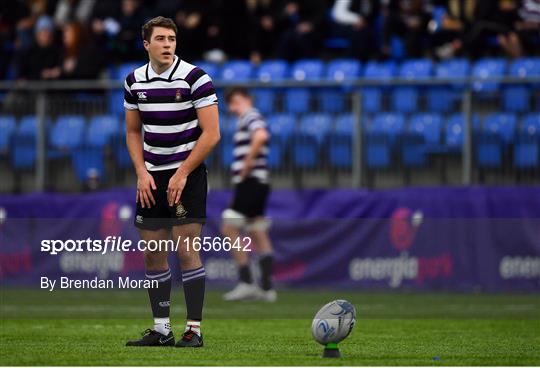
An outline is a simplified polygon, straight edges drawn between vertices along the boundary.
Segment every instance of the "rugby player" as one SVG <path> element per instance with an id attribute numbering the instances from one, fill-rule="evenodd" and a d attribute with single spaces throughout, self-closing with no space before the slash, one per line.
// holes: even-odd
<path id="1" fill-rule="evenodd" d="M 134 222 L 139 231 L 141 238 L 147 241 L 154 240 L 181 239 L 178 254 L 180 261 L 187 314 L 187 321 L 181 339 L 176 343 L 177 347 L 203 347 L 201 325 L 205 288 L 205 271 L 198 253 L 191 246 L 192 240 L 200 235 L 206 217 L 207 171 L 203 161 L 220 139 L 218 116 L 217 99 L 211 79 L 203 70 L 175 56 L 177 41 L 177 27 L 171 19 L 160 16 L 150 20 L 142 28 L 143 43 L 149 57 L 148 63 L 136 69 L 126 77 L 124 86 L 127 146 L 137 174 L 137 208 Z M 153 252 L 145 250 L 144 259 L 147 279 L 158 281 L 160 287 L 147 289 L 155 326 L 146 330 L 141 339 L 127 342 L 127 346 L 169 346 L 176 345 L 170 322 L 171 274 L 167 260 L 168 250 L 164 249 Z"/>
<path id="2" fill-rule="evenodd" d="M 269 221 L 264 217 L 268 196 L 270 192 L 269 175 L 267 166 L 269 134 L 265 120 L 253 105 L 252 97 L 245 88 L 233 88 L 226 93 L 226 101 L 230 112 L 238 117 L 234 138 L 234 157 L 231 168 L 234 187 L 234 196 L 229 208 L 223 212 L 222 233 L 225 237 L 229 237 L 233 243 L 237 242 L 243 231 L 251 239 L 259 257 L 259 263 L 261 274 L 260 286 L 255 283 L 249 267 L 249 253 L 243 250 L 244 246 L 231 251 L 238 268 L 239 282 L 235 288 L 224 295 L 224 299 L 230 301 L 248 299 L 260 299 L 271 302 L 277 301 L 277 294 L 272 285 L 273 248 L 268 233 Z"/>

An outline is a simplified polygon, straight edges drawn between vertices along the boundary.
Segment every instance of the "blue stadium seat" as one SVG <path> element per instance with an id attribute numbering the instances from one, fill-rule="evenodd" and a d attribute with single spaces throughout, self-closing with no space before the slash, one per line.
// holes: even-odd
<path id="1" fill-rule="evenodd" d="M 113 71 L 112 79 L 117 80 L 121 80 L 121 81 L 125 80 L 126 77 L 137 68 L 138 68 L 145 64 L 146 63 L 142 61 L 139 63 L 133 63 L 133 62 L 121 64 L 114 70 Z"/>
<path id="2" fill-rule="evenodd" d="M 409 131 L 419 134 L 423 136 L 426 144 L 428 145 L 428 149 L 435 149 L 440 146 L 440 141 L 442 125 L 442 118 L 439 114 L 427 113 L 422 113 L 420 114 L 416 114 L 411 117 L 409 124 Z"/>
<path id="3" fill-rule="evenodd" d="M 380 132 L 367 132 L 364 136 L 364 154 L 366 167 L 369 169 L 382 169 L 387 168 L 391 165 L 392 149 L 389 137 L 386 133 Z"/>
<path id="4" fill-rule="evenodd" d="M 402 135 L 401 140 L 401 149 L 400 156 L 402 164 L 406 167 L 421 167 L 426 165 L 427 161 L 427 149 L 425 137 L 423 134 L 415 132 L 407 132 Z"/>
<path id="5" fill-rule="evenodd" d="M 418 106 L 418 101 L 420 86 L 400 86 L 395 88 L 392 97 L 392 106 L 394 111 L 405 112 L 410 113 L 416 111 Z M 433 66 L 431 60 L 427 59 L 412 59 L 403 62 L 399 70 L 399 77 L 408 80 L 426 80 L 431 77 Z"/>
<path id="6" fill-rule="evenodd" d="M 307 114 L 300 121 L 299 130 L 296 131 L 294 135 L 294 143 L 292 146 L 293 163 L 298 167 L 309 168 L 313 168 L 319 163 L 320 153 L 322 149 L 325 137 L 327 137 L 331 127 L 331 119 L 329 115 L 325 114 Z"/>
<path id="7" fill-rule="evenodd" d="M 485 58 L 477 61 L 473 66 L 472 73 L 472 77 L 479 80 L 473 82 L 473 90 L 477 92 L 494 92 L 498 91 L 499 85 L 496 81 L 482 81 L 482 79 L 490 78 L 495 77 L 504 77 L 506 70 L 506 61 L 501 58 Z"/>
<path id="8" fill-rule="evenodd" d="M 103 147 L 92 146 L 80 147 L 74 150 L 72 157 L 72 164 L 75 170 L 76 175 L 80 182 L 84 182 L 92 175 L 97 175 L 101 182 L 103 182 L 105 170 L 104 165 L 104 152 L 102 148 Z"/>
<path id="9" fill-rule="evenodd" d="M 320 91 L 316 92 L 318 101 L 319 108 L 321 112 L 337 114 L 338 113 L 342 113 L 346 110 L 348 95 L 343 89 L 339 88 L 324 88 Z"/>
<path id="10" fill-rule="evenodd" d="M 451 151 L 457 152 L 461 152 L 463 143 L 464 131 L 464 117 L 462 113 L 457 113 L 448 117 L 446 121 L 445 139 L 444 140 L 447 148 Z M 478 115 L 473 115 L 472 119 L 473 121 L 473 131 L 479 131 L 480 125 L 480 119 Z"/>
<path id="11" fill-rule="evenodd" d="M 322 79 L 324 70 L 324 65 L 322 61 L 318 59 L 304 59 L 300 60 L 293 64 L 292 69 L 292 78 L 298 81 L 311 80 L 318 80 Z"/>
<path id="12" fill-rule="evenodd" d="M 374 116 L 371 126 L 371 131 L 378 133 L 386 134 L 389 138 L 389 143 L 393 145 L 397 142 L 397 138 L 402 134 L 405 128 L 405 120 L 404 115 L 397 113 L 381 113 Z"/>
<path id="13" fill-rule="evenodd" d="M 253 72 L 253 65 L 249 61 L 241 60 L 235 60 L 226 63 L 222 66 L 221 75 L 221 79 L 227 81 L 246 81 L 252 78 Z"/>
<path id="14" fill-rule="evenodd" d="M 16 129 L 16 120 L 14 116 L 9 116 L 3 115 L 5 116 L 0 116 L 0 154 L 5 154 L 9 151 L 11 137 L 15 133 Z"/>
<path id="15" fill-rule="evenodd" d="M 517 119 L 515 115 L 510 113 L 493 113 L 485 117 L 484 124 L 484 131 L 485 131 L 497 134 L 501 137 L 503 142 L 507 145 L 513 143 L 515 135 L 517 124 Z"/>
<path id="16" fill-rule="evenodd" d="M 516 84 L 514 85 L 510 84 L 505 86 L 502 92 L 503 94 L 503 104 L 506 111 L 519 112 L 527 112 L 530 108 L 531 89 L 533 85 Z M 509 70 L 509 75 L 513 77 L 526 79 L 532 77 L 540 77 L 540 59 L 534 58 L 520 58 L 511 63 Z"/>
<path id="17" fill-rule="evenodd" d="M 36 149 L 37 121 L 35 116 L 24 116 L 21 120 L 12 138 L 11 151 L 11 156 L 12 164 L 15 169 L 29 169 L 34 166 L 36 158 Z"/>
<path id="18" fill-rule="evenodd" d="M 521 129 L 522 131 L 532 135 L 533 134 L 540 135 L 540 112 L 536 112 L 538 113 L 531 113 L 524 116 L 521 121 Z"/>
<path id="19" fill-rule="evenodd" d="M 288 76 L 288 63 L 284 60 L 266 60 L 261 63 L 257 72 L 257 79 L 263 82 L 267 82 L 285 80 Z"/>
<path id="20" fill-rule="evenodd" d="M 352 139 L 354 130 L 355 118 L 354 114 L 345 114 L 337 117 L 335 121 L 335 126 L 333 132 L 330 133 L 329 144 L 329 159 L 332 166 L 339 168 L 350 168 L 352 165 L 353 152 L 352 154 Z"/>
<path id="21" fill-rule="evenodd" d="M 453 110 L 458 99 L 460 97 L 458 93 L 464 88 L 464 83 L 452 83 L 444 86 L 430 87 L 427 96 L 427 107 L 430 111 L 437 112 L 449 112 Z M 465 59 L 451 59 L 439 63 L 435 70 L 435 79 L 441 79 L 448 80 L 468 77 L 470 69 L 470 63 Z"/>
<path id="22" fill-rule="evenodd" d="M 391 61 L 381 63 L 373 61 L 369 61 L 366 65 L 364 72 L 364 78 L 370 80 L 383 81 L 387 81 L 396 76 L 396 66 L 395 62 Z M 383 88 L 379 87 L 367 87 L 363 89 L 363 110 L 367 113 L 374 113 L 382 111 L 382 104 Z"/>
<path id="23" fill-rule="evenodd" d="M 234 157 L 233 151 L 234 145 L 233 137 L 236 129 L 236 125 L 237 119 L 230 117 L 226 117 L 222 120 L 221 133 L 222 137 L 220 143 L 221 150 L 220 154 L 222 166 L 229 168 L 233 161 Z"/>
<path id="24" fill-rule="evenodd" d="M 212 80 L 219 80 L 219 79 L 221 75 L 220 71 L 220 67 L 218 64 L 211 62 L 203 61 L 200 61 L 193 64 L 196 65 L 201 69 L 207 74 L 209 75 Z"/>
<path id="25" fill-rule="evenodd" d="M 115 116 L 111 115 L 102 115 L 98 116 L 94 116 L 90 121 L 88 128 L 86 137 L 86 141 L 87 145 L 97 147 L 103 147 L 109 144 L 112 137 L 117 134 L 120 129 L 120 122 Z"/>
<path id="26" fill-rule="evenodd" d="M 306 113 L 310 112 L 310 106 L 311 96 L 309 88 L 287 88 L 284 94 L 284 111 L 290 113 L 295 113 L 299 114 Z"/>
<path id="27" fill-rule="evenodd" d="M 337 81 L 345 81 L 349 79 L 356 79 L 360 77 L 361 69 L 361 64 L 358 60 L 354 59 L 334 59 L 328 63 L 327 67 L 326 76 L 327 79 Z"/>
<path id="28" fill-rule="evenodd" d="M 290 114 L 280 114 L 276 115 L 268 116 L 267 123 L 271 136 L 269 150 L 268 164 L 270 168 L 274 168 L 282 166 L 285 162 L 286 155 L 289 145 L 289 141 L 295 129 L 296 119 L 294 115 Z"/>
<path id="29" fill-rule="evenodd" d="M 64 151 L 74 149 L 82 145 L 86 127 L 84 117 L 77 115 L 66 115 L 58 118 L 50 133 L 50 144 L 52 148 Z"/>
<path id="30" fill-rule="evenodd" d="M 257 88 L 252 91 L 252 94 L 254 99 L 254 103 L 257 108 L 261 113 L 265 114 L 269 114 L 275 112 L 275 107 L 276 91 L 271 88 Z"/>
<path id="31" fill-rule="evenodd" d="M 124 113 L 124 92 L 123 87 L 122 89 L 118 89 L 110 90 L 108 93 L 108 101 L 109 107 L 108 111 L 113 114 L 120 115 Z"/>
<path id="32" fill-rule="evenodd" d="M 540 132 L 530 134 L 526 131 L 517 135 L 513 154 L 514 166 L 519 169 L 536 169 L 540 168 Z"/>
<path id="33" fill-rule="evenodd" d="M 498 168 L 502 166 L 503 144 L 500 134 L 487 131 L 479 132 L 474 134 L 474 148 L 476 164 L 480 168 Z"/>

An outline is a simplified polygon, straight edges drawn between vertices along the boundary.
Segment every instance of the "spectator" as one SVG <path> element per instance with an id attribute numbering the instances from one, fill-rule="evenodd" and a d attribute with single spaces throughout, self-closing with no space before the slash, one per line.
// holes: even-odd
<path id="1" fill-rule="evenodd" d="M 379 0 L 336 0 L 332 9 L 332 15 L 335 22 L 344 27 L 346 35 L 349 41 L 349 45 L 348 56 L 365 60 L 371 53 L 374 47 L 373 41 L 374 37 L 373 30 L 373 22 L 377 15 L 379 6 Z"/>
<path id="2" fill-rule="evenodd" d="M 76 21 L 83 24 L 87 23 L 92 13 L 96 0 L 60 0 L 57 5 L 55 10 L 54 19 L 56 24 L 61 27 L 72 21 Z"/>
<path id="3" fill-rule="evenodd" d="M 391 52 L 391 41 L 392 37 L 397 37 L 403 40 L 407 57 L 416 58 L 424 56 L 425 44 L 427 36 L 427 26 L 429 19 L 425 6 L 427 4 L 421 0 L 390 0 L 386 12 L 383 28 L 383 54 L 389 56 Z"/>
<path id="4" fill-rule="evenodd" d="M 102 65 L 102 60 L 99 52 L 96 52 L 95 48 L 88 40 L 84 27 L 80 23 L 72 22 L 65 25 L 63 29 L 64 57 L 62 67 L 61 78 L 66 79 L 75 79 L 79 80 L 90 79 L 94 79 L 98 77 L 101 71 Z"/>
<path id="5" fill-rule="evenodd" d="M 523 0 L 522 4 L 518 12 L 519 17 L 515 25 L 515 27 L 519 40 L 521 51 L 525 50 L 527 54 L 533 54 L 539 43 L 540 39 L 540 0 Z"/>
<path id="6" fill-rule="evenodd" d="M 22 79 L 57 79 L 61 73 L 61 52 L 54 41 L 54 25 L 52 20 L 49 16 L 42 15 L 38 20 L 35 27 L 35 43 L 30 49 L 22 54 L 18 63 L 20 69 L 18 77 Z"/>
<path id="7" fill-rule="evenodd" d="M 115 48 L 121 61 L 141 61 L 144 57 L 144 51 L 141 39 L 141 27 L 145 22 L 147 17 L 144 9 L 139 0 L 122 0 L 121 7 L 121 12 L 117 19 L 119 26 L 119 31 L 116 37 L 115 43 Z"/>
<path id="8" fill-rule="evenodd" d="M 284 30 L 279 40 L 278 51 L 278 56 L 291 61 L 297 59 L 315 57 L 322 34 L 321 26 L 324 20 L 325 8 L 325 4 L 324 0 L 285 0 L 282 4 L 277 21 L 278 23 L 277 28 Z"/>
<path id="9" fill-rule="evenodd" d="M 256 0 L 248 2 L 248 4 L 250 13 L 251 29 L 249 33 L 251 46 L 250 49 L 250 58 L 253 63 L 259 63 L 261 59 L 274 57 L 275 53 L 275 48 L 278 39 L 279 31 L 276 27 L 276 16 L 277 10 L 276 1 L 268 0 Z"/>

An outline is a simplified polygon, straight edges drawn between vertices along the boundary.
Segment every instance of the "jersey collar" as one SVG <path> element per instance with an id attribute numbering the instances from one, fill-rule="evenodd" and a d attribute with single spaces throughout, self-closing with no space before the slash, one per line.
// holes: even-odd
<path id="1" fill-rule="evenodd" d="M 159 78 L 168 79 L 170 80 L 174 72 L 177 68 L 180 60 L 178 56 L 174 55 L 173 63 L 172 63 L 170 67 L 160 74 L 156 73 L 153 69 L 150 62 L 147 65 L 146 70 L 146 74 L 147 80 L 149 80 L 155 78 Z"/>

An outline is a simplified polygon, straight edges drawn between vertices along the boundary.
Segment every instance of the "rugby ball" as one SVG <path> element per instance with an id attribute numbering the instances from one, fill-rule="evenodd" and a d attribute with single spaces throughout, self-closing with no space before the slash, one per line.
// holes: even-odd
<path id="1" fill-rule="evenodd" d="M 338 343 L 345 339 L 351 332 L 356 322 L 356 311 L 353 305 L 349 302 L 345 300 L 335 300 L 323 306 L 316 314 L 313 320 L 311 329 L 313 338 L 319 343 L 323 345 L 326 345 L 330 343 Z"/>

